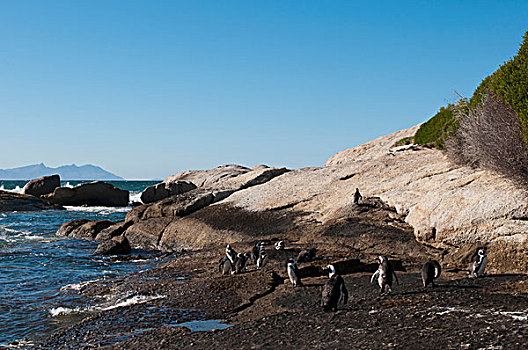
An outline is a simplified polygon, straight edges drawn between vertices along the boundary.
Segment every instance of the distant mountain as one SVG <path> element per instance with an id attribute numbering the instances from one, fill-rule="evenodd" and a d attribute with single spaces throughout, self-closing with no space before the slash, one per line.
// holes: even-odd
<path id="1" fill-rule="evenodd" d="M 101 167 L 88 164 L 82 166 L 78 166 L 74 164 L 62 166 L 55 168 L 46 167 L 43 163 L 16 168 L 8 169 L 0 169 L 0 179 L 5 180 L 28 180 L 48 175 L 59 174 L 62 180 L 123 180 L 123 178 L 109 172 L 101 168 Z"/>

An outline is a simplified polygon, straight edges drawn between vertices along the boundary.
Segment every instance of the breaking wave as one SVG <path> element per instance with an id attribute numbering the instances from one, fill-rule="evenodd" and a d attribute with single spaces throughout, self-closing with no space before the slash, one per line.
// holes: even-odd
<path id="1" fill-rule="evenodd" d="M 135 295 L 135 296 L 123 299 L 118 300 L 113 304 L 99 305 L 95 306 L 81 307 L 70 308 L 66 307 L 58 307 L 50 309 L 49 312 L 52 317 L 56 317 L 60 315 L 65 315 L 75 313 L 82 313 L 102 311 L 106 311 L 118 308 L 147 302 L 153 300 L 164 298 L 167 296 L 163 295 L 145 296 L 143 295 Z"/>

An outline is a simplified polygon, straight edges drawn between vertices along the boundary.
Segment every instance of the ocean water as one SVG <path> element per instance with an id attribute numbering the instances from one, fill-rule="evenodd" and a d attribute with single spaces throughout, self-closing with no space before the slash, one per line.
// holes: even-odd
<path id="1" fill-rule="evenodd" d="M 145 301 L 142 296 L 130 296 L 121 300 L 92 301 L 84 299 L 79 292 L 83 286 L 92 282 L 111 278 L 151 268 L 159 263 L 155 253 L 134 251 L 141 259 L 123 261 L 110 257 L 94 256 L 93 252 L 97 246 L 96 242 L 86 241 L 54 236 L 57 230 L 63 222 L 81 218 L 92 220 L 106 219 L 114 221 L 123 220 L 130 207 L 122 208 L 100 207 L 68 207 L 65 211 L 54 210 L 50 211 L 0 213 L 0 348 L 13 341 L 23 342 L 33 342 L 77 321 L 91 312 L 128 305 L 132 303 Z M 110 181 L 115 187 L 131 191 L 131 201 L 139 201 L 139 195 L 144 189 L 158 181 Z M 19 192 L 26 181 L 0 181 L 0 189 Z M 76 186 L 80 181 L 62 182 L 62 186 Z"/>

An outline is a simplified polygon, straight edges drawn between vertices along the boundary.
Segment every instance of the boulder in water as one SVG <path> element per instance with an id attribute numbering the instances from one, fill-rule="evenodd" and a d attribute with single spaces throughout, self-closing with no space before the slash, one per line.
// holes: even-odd
<path id="1" fill-rule="evenodd" d="M 25 194 L 34 196 L 38 197 L 52 193 L 56 188 L 60 187 L 60 175 L 52 175 L 50 176 L 45 176 L 34 179 L 26 183 L 22 190 L 22 193 Z"/>
<path id="2" fill-rule="evenodd" d="M 61 236 L 66 236 L 75 238 L 79 239 L 94 240 L 99 233 L 103 230 L 117 223 L 111 221 L 105 220 L 91 221 L 84 219 L 78 219 L 76 220 L 70 221 L 63 224 L 60 229 L 56 233 L 56 235 Z"/>
<path id="3" fill-rule="evenodd" d="M 48 201 L 54 204 L 74 206 L 80 206 L 84 205 L 91 206 L 111 206 L 120 207 L 127 206 L 129 202 L 129 191 L 119 189 L 110 184 L 100 181 L 95 181 L 93 182 L 81 184 L 72 188 L 64 187 L 56 188 L 54 192 L 43 197 Z"/>
<path id="4" fill-rule="evenodd" d="M 96 248 L 95 254 L 106 255 L 121 255 L 130 254 L 131 250 L 131 247 L 128 240 L 125 236 L 118 236 L 111 239 L 104 241 L 98 245 L 97 250 Z"/>
<path id="5" fill-rule="evenodd" d="M 72 232 L 72 231 L 89 222 L 89 220 L 87 219 L 78 219 L 70 221 L 69 221 L 62 224 L 58 231 L 56 233 L 57 236 L 69 236 Z"/>
<path id="6" fill-rule="evenodd" d="M 159 183 L 155 185 L 146 188 L 141 195 L 141 201 L 146 204 L 161 200 L 171 196 L 181 194 L 197 188 L 192 182 L 186 181 L 178 181 L 174 182 L 164 183 Z"/>
<path id="7" fill-rule="evenodd" d="M 49 210 L 52 209 L 65 209 L 59 206 L 50 205 L 41 199 L 33 196 L 6 191 L 0 190 L 0 212 L 27 211 Z"/>

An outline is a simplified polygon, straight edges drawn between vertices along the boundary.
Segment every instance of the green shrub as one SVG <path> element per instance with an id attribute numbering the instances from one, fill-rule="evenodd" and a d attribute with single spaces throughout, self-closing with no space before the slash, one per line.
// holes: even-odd
<path id="1" fill-rule="evenodd" d="M 401 139 L 396 143 L 396 146 L 400 146 L 409 145 L 414 143 L 413 137 L 405 137 Z"/>
<path id="2" fill-rule="evenodd" d="M 489 90 L 499 98 L 517 114 L 523 138 L 528 142 L 528 30 L 523 37 L 523 41 L 518 51 L 517 55 L 502 65 L 490 76 L 486 77 L 475 91 L 470 101 L 469 105 L 470 109 L 474 109 L 478 106 L 482 104 L 482 96 Z"/>
<path id="3" fill-rule="evenodd" d="M 450 104 L 446 107 L 441 107 L 438 113 L 437 113 L 428 121 L 421 125 L 414 137 L 414 143 L 422 145 L 431 145 L 438 149 L 445 149 L 445 140 L 456 130 L 458 123 L 454 115 L 455 105 Z"/>

